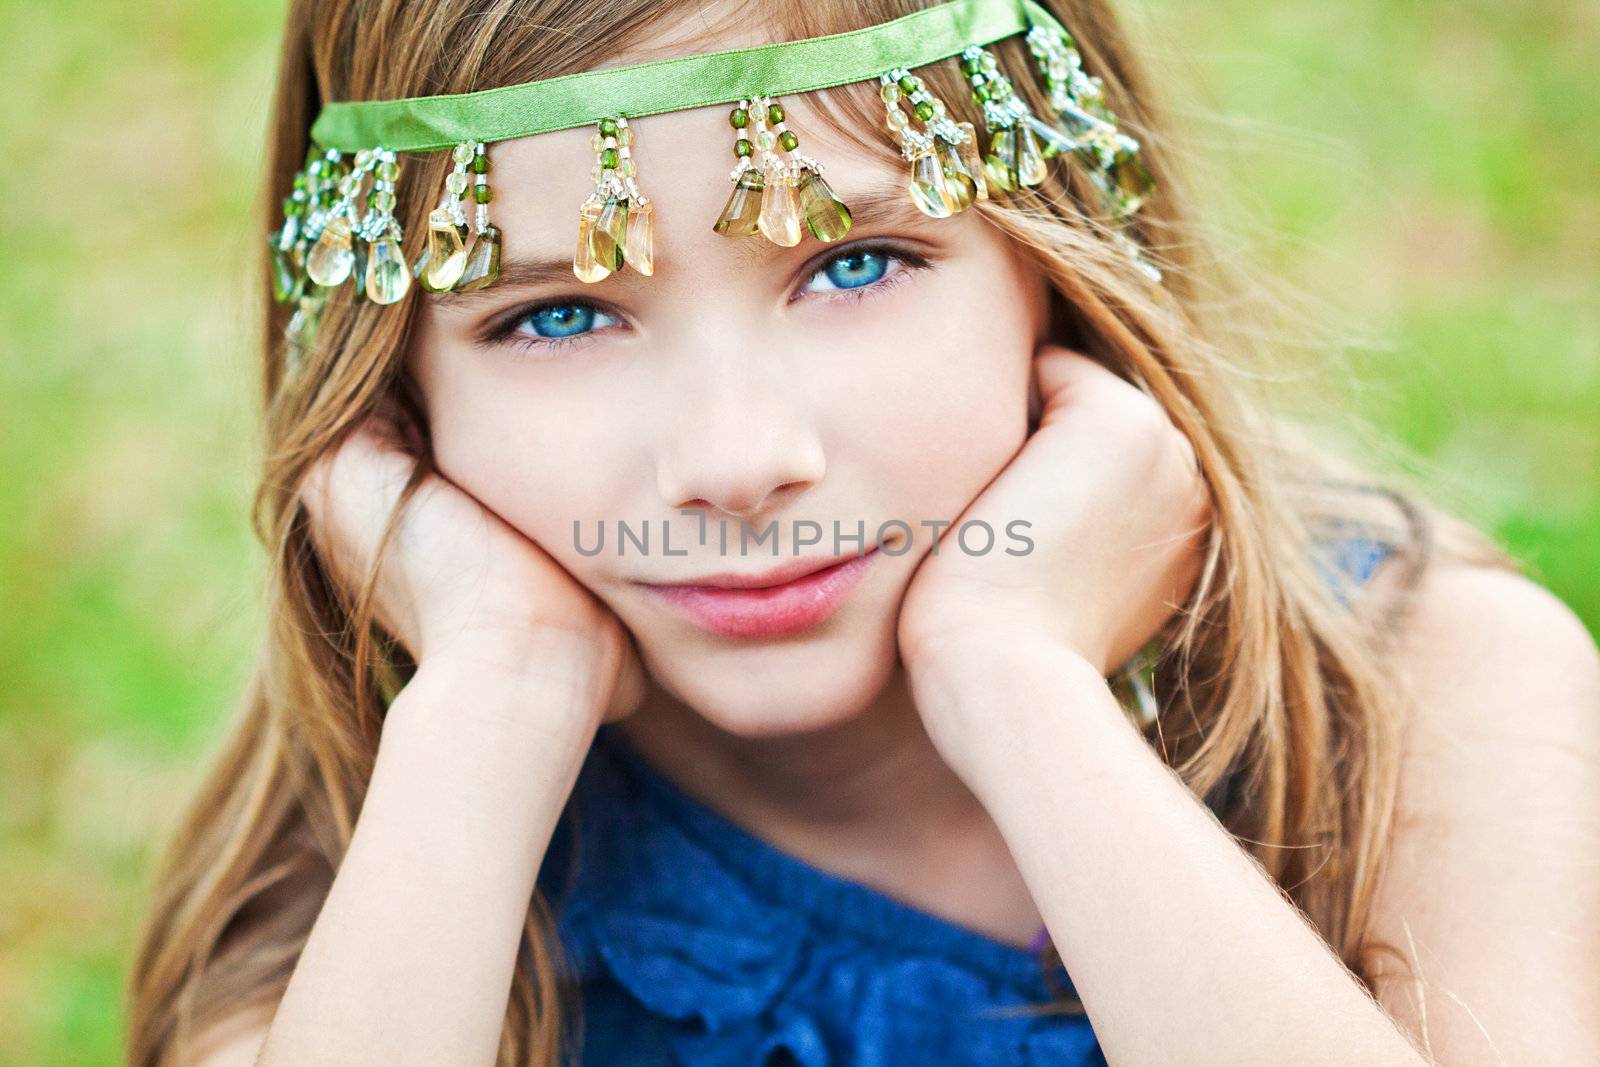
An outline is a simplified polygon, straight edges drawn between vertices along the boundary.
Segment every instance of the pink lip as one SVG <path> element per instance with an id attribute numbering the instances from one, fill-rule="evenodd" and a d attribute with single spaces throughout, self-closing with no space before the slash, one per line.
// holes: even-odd
<path id="1" fill-rule="evenodd" d="M 767 638 L 791 635 L 818 625 L 836 612 L 877 554 L 874 550 L 816 570 L 816 560 L 799 560 L 761 575 L 722 574 L 698 580 L 699 584 L 643 584 L 643 588 L 706 629 L 725 637 Z"/>

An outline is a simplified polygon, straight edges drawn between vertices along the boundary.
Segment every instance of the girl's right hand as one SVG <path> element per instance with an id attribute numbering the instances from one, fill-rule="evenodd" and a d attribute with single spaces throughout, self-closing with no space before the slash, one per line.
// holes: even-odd
<path id="1" fill-rule="evenodd" d="M 407 505 L 387 546 L 374 595 L 376 620 L 399 639 L 416 662 L 453 657 L 512 669 L 533 650 L 570 647 L 574 636 L 597 672 L 598 710 L 604 723 L 620 719 L 636 710 L 644 695 L 644 673 L 631 635 L 616 616 L 541 548 L 453 483 L 430 470 Z M 312 538 L 323 560 L 352 599 L 368 572 L 385 527 L 417 462 L 392 422 L 375 414 L 312 467 L 300 494 L 311 520 Z"/>

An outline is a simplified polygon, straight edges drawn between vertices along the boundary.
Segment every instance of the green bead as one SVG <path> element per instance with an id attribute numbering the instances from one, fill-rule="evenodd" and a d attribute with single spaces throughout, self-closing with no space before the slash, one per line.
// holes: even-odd
<path id="1" fill-rule="evenodd" d="M 908 74 L 899 78 L 898 83 L 903 91 L 907 93 L 913 92 L 917 87 L 917 82 L 915 78 Z"/>
<path id="2" fill-rule="evenodd" d="M 734 151 L 737 157 L 747 157 L 751 155 L 753 151 L 753 146 L 752 142 L 742 137 L 736 140 Z"/>
<path id="3" fill-rule="evenodd" d="M 616 148 L 604 148 L 600 154 L 601 165 L 606 168 L 616 168 L 619 157 Z"/>
<path id="4" fill-rule="evenodd" d="M 389 160 L 386 160 L 379 163 L 376 169 L 376 173 L 378 178 L 385 181 L 393 181 L 398 177 L 399 169 L 397 162 Z"/>
<path id="5" fill-rule="evenodd" d="M 473 191 L 473 197 L 475 202 L 479 204 L 485 204 L 489 203 L 492 197 L 492 190 L 490 186 L 486 184 L 475 185 Z"/>
<path id="6" fill-rule="evenodd" d="M 960 65 L 963 72 L 969 76 L 978 72 L 979 68 L 979 61 L 975 58 L 963 58 Z"/>
<path id="7" fill-rule="evenodd" d="M 972 94 L 975 101 L 981 104 L 987 102 L 991 99 L 992 94 L 987 84 L 982 84 L 974 86 Z"/>
<path id="8" fill-rule="evenodd" d="M 470 166 L 470 169 L 473 173 L 480 174 L 488 173 L 489 165 L 487 154 L 480 154 L 475 156 Z"/>
<path id="9" fill-rule="evenodd" d="M 617 134 L 618 128 L 616 121 L 611 118 L 605 118 L 600 121 L 599 130 L 602 136 L 614 137 Z"/>
<path id="10" fill-rule="evenodd" d="M 738 107 L 733 109 L 730 115 L 730 123 L 733 128 L 738 129 L 743 129 L 748 125 L 749 117 L 749 112 L 744 108 Z"/>
<path id="11" fill-rule="evenodd" d="M 775 124 L 783 121 L 785 117 L 784 109 L 781 104 L 775 103 L 768 106 L 767 117 L 769 124 Z"/>
<path id="12" fill-rule="evenodd" d="M 926 122 L 932 119 L 934 112 L 932 105 L 925 101 L 915 105 L 914 111 L 919 120 Z"/>
<path id="13" fill-rule="evenodd" d="M 798 146 L 798 136 L 791 131 L 785 129 L 779 138 L 779 145 L 786 151 L 792 151 Z"/>

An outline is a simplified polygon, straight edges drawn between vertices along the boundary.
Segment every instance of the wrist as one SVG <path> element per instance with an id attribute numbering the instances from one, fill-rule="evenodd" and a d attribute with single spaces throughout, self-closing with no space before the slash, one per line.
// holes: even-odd
<path id="1" fill-rule="evenodd" d="M 1109 652 L 1100 636 L 1100 628 L 1088 626 L 1083 620 L 1069 619 L 1056 607 L 1019 598 L 966 605 L 961 611 L 947 611 L 933 620 L 924 612 L 913 623 L 903 615 L 899 635 L 901 654 L 908 667 L 919 661 L 938 660 L 973 663 L 980 671 L 996 653 L 1014 647 L 1057 648 L 1071 652 L 1095 666 L 1105 665 L 1098 673 L 1103 677 L 1110 673 Z"/>
<path id="2" fill-rule="evenodd" d="M 392 703 L 385 719 L 385 731 L 398 719 L 446 720 L 499 742 L 553 744 L 585 751 L 601 720 L 605 700 L 604 665 L 591 640 L 584 635 L 555 633 L 540 639 L 503 638 L 481 641 L 462 640 L 433 649 Z"/>
<path id="3" fill-rule="evenodd" d="M 1012 670 L 1031 672 L 1070 661 L 1093 666 L 1093 658 L 1081 651 L 1076 643 L 1050 627 L 1027 618 L 1013 616 L 1001 621 L 970 621 L 958 626 L 949 626 L 910 642 L 902 641 L 901 652 L 906 669 L 912 677 L 921 677 L 950 691 L 987 690 L 1008 679 Z"/>
<path id="4" fill-rule="evenodd" d="M 1039 746 L 1054 747 L 1062 730 L 1097 729 L 1108 722 L 1115 731 L 1136 732 L 1097 665 L 1069 644 L 1034 631 L 987 630 L 984 637 L 925 646 L 907 670 L 917 708 L 932 739 L 947 762 L 976 789 L 979 780 L 988 780 Z M 1092 744 L 1092 735 L 1081 739 Z"/>

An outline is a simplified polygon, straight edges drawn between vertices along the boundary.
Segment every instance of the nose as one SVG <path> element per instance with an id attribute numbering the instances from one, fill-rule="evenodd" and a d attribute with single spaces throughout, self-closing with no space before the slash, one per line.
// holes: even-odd
<path id="1" fill-rule="evenodd" d="M 781 511 L 822 478 L 826 463 L 808 390 L 793 378 L 794 361 L 774 337 L 773 343 L 749 342 L 737 336 L 697 344 L 691 357 L 672 361 L 678 382 L 689 384 L 673 395 L 675 418 L 658 459 L 658 485 L 662 498 L 673 508 L 705 509 L 708 518 L 724 517 L 760 524 L 761 517 Z"/>

